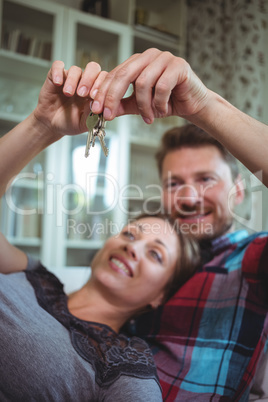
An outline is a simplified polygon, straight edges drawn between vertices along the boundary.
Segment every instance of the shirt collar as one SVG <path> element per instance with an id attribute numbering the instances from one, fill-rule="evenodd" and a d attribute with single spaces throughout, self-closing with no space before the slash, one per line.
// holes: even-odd
<path id="1" fill-rule="evenodd" d="M 219 254 L 229 248 L 233 245 L 236 244 L 241 241 L 248 237 L 248 233 L 246 230 L 242 229 L 237 231 L 226 234 L 223 235 L 215 239 L 211 240 L 201 240 L 200 243 L 201 254 L 203 258 L 203 262 L 206 263 L 206 262 L 211 260 L 214 256 Z"/>
<path id="2" fill-rule="evenodd" d="M 222 251 L 227 247 L 228 247 L 233 244 L 235 244 L 243 240 L 248 237 L 248 232 L 244 229 L 243 229 L 223 235 L 211 241 L 211 248 L 214 253 L 219 253 L 217 252 Z"/>

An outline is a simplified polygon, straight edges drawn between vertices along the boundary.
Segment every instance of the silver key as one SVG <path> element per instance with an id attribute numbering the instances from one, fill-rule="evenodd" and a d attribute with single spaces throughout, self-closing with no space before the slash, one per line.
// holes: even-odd
<path id="1" fill-rule="evenodd" d="M 94 147 L 93 140 L 95 143 L 96 130 L 96 126 L 98 126 L 99 122 L 99 117 L 98 115 L 94 115 L 91 111 L 89 115 L 87 118 L 86 123 L 88 130 L 88 134 L 85 152 L 85 157 L 88 157 L 91 145 L 93 145 Z"/>
<path id="2" fill-rule="evenodd" d="M 103 114 L 100 114 L 99 117 L 99 127 L 97 135 L 100 141 L 101 146 L 105 156 L 107 157 L 109 152 L 108 148 L 106 146 L 104 138 L 106 133 L 105 132 L 105 128 L 106 122 L 103 116 Z"/>
<path id="3" fill-rule="evenodd" d="M 101 146 L 105 156 L 107 157 L 109 152 L 109 150 L 106 146 L 104 138 L 105 136 L 105 132 L 103 128 L 100 128 L 97 135 L 99 139 Z"/>
<path id="4" fill-rule="evenodd" d="M 89 153 L 92 141 L 93 134 L 93 130 L 89 130 L 88 133 L 87 141 L 86 146 L 85 153 L 85 157 L 88 157 L 90 152 Z"/>
<path id="5" fill-rule="evenodd" d="M 93 131 L 92 148 L 93 147 L 95 146 L 95 142 L 97 135 L 98 129 L 94 128 Z"/>
<path id="6" fill-rule="evenodd" d="M 109 152 L 108 148 L 106 146 L 104 138 L 105 136 L 105 128 L 106 122 L 103 116 L 103 114 L 95 115 L 91 112 L 88 117 L 86 121 L 86 124 L 89 131 L 87 141 L 85 153 L 85 157 L 88 157 L 90 148 L 91 146 L 94 147 L 96 138 L 97 137 L 99 138 L 101 146 L 105 156 L 107 157 Z"/>

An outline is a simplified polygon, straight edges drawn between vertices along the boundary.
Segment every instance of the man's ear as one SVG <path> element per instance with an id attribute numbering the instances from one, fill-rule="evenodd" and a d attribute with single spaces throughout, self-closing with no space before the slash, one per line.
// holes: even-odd
<path id="1" fill-rule="evenodd" d="M 235 180 L 234 182 L 235 186 L 235 197 L 234 201 L 235 205 L 238 205 L 242 203 L 244 199 L 245 195 L 244 180 L 242 180 L 240 173 Z"/>

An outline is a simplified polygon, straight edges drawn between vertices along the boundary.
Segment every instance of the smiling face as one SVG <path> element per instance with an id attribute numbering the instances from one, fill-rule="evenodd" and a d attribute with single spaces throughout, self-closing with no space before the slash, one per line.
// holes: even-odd
<path id="1" fill-rule="evenodd" d="M 119 235 L 114 236 L 107 240 L 104 246 L 96 255 L 91 264 L 92 272 L 92 278 L 99 287 L 104 289 L 106 297 L 114 304 L 124 305 L 126 309 L 131 315 L 149 305 L 156 307 L 161 304 L 164 294 L 164 289 L 174 273 L 177 260 L 180 252 L 179 247 L 179 241 L 177 235 L 167 221 L 157 217 L 147 217 L 138 220 L 128 225 L 121 231 Z"/>
<path id="2" fill-rule="evenodd" d="M 209 238 L 214 238 L 232 230 L 234 206 L 242 202 L 244 194 L 241 183 L 238 181 L 234 183 L 229 166 L 223 159 L 219 150 L 214 146 L 209 145 L 196 148 L 183 147 L 167 154 L 163 162 L 162 176 L 163 192 L 163 204 L 166 211 L 175 219 L 179 221 L 181 232 L 187 235 L 198 239 Z M 230 195 L 231 188 L 233 195 Z"/>

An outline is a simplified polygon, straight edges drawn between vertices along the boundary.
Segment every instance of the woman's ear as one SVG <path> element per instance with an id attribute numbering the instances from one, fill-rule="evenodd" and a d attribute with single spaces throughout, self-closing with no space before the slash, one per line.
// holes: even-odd
<path id="1" fill-rule="evenodd" d="M 161 294 L 154 299 L 154 300 L 149 303 L 149 305 L 150 305 L 152 309 L 156 309 L 157 308 L 163 303 L 164 294 L 162 291 Z"/>

